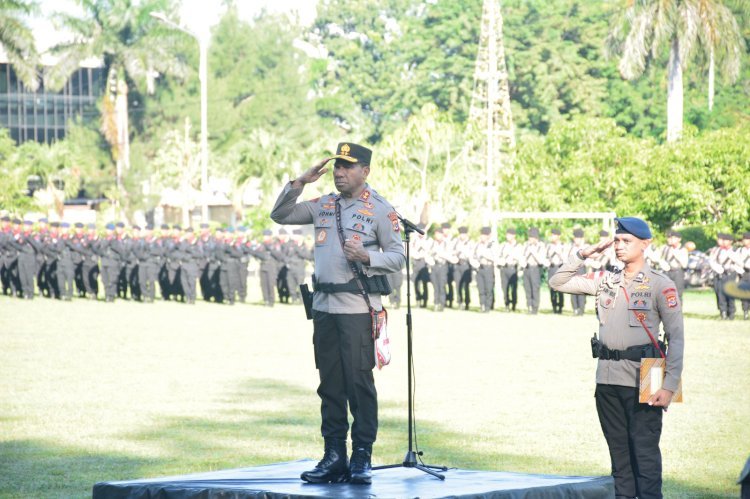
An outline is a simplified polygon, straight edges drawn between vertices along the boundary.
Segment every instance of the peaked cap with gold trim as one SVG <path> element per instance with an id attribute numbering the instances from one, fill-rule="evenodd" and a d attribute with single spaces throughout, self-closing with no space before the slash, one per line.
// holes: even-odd
<path id="1" fill-rule="evenodd" d="M 370 165 L 372 154 L 371 150 L 363 146 L 356 144 L 343 142 L 345 143 L 339 143 L 336 150 L 336 155 L 333 156 L 334 159 L 341 159 L 353 163 L 360 163 L 366 165 Z"/>

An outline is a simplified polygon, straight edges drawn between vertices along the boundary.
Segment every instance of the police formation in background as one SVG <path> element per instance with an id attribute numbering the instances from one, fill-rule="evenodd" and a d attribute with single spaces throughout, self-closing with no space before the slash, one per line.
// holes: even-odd
<path id="1" fill-rule="evenodd" d="M 102 295 L 107 301 L 123 298 L 152 302 L 156 298 L 193 302 L 198 286 L 204 300 L 226 304 L 247 299 L 248 264 L 255 258 L 264 305 L 271 307 L 278 301 L 300 304 L 299 285 L 308 276 L 313 251 L 300 230 L 265 230 L 260 241 L 252 241 L 243 227 L 211 230 L 204 223 L 195 236 L 191 229 L 163 225 L 157 230 L 110 223 L 102 235 L 94 225 L 36 222 L 5 218 L 0 219 L 0 275 L 4 294 L 30 298 L 36 295 L 62 299 L 78 296 L 93 299 Z M 521 284 L 528 313 L 538 313 L 541 282 L 552 277 L 569 256 L 586 245 L 583 229 L 574 229 L 570 239 L 564 237 L 561 230 L 553 227 L 544 237 L 537 228 L 530 227 L 526 243 L 517 241 L 516 229 L 509 228 L 498 243 L 492 236 L 489 227 L 481 228 L 477 237 L 472 237 L 467 227 L 459 227 L 455 238 L 449 223 L 441 223 L 430 236 L 414 233 L 411 245 L 413 295 L 418 306 L 441 311 L 447 308 L 470 309 L 470 286 L 476 285 L 480 313 L 497 309 L 515 311 L 518 306 L 518 288 Z M 716 245 L 706 253 L 696 251 L 693 242 L 683 244 L 680 232 L 668 231 L 665 245 L 650 245 L 644 257 L 651 267 L 664 272 L 675 284 L 680 300 L 687 285 L 710 284 L 714 289 L 720 319 L 733 320 L 740 310 L 742 318 L 750 320 L 750 300 L 738 300 L 724 293 L 726 283 L 750 281 L 750 231 L 737 238 L 727 233 L 718 233 Z M 586 307 L 585 294 L 564 299 L 563 294 L 550 288 L 550 302 L 554 314 L 584 315 Z M 611 248 L 589 260 L 578 270 L 582 274 L 621 267 Z M 393 293 L 388 297 L 391 309 L 401 306 L 404 274 L 400 272 L 387 275 Z M 599 232 L 600 241 L 610 237 L 607 231 Z"/>
<path id="2" fill-rule="evenodd" d="M 217 228 L 213 234 L 206 223 L 201 226 L 198 235 L 191 226 L 183 230 L 179 225 L 162 225 L 157 232 L 152 226 L 127 228 L 123 222 L 107 224 L 102 235 L 95 225 L 77 223 L 72 227 L 66 223 L 14 219 L 4 216 L 0 221 L 0 278 L 3 294 L 28 299 L 38 295 L 70 301 L 74 296 L 95 300 L 102 295 L 105 302 L 127 299 L 153 303 L 157 296 L 166 301 L 173 300 L 194 304 L 200 289 L 203 300 L 230 304 L 247 301 L 248 264 L 252 258 L 259 262 L 259 280 L 265 305 L 273 306 L 278 288 L 292 290 L 291 303 L 299 302 L 298 284 L 304 280 L 307 262 L 312 259 L 312 251 L 298 229 L 289 239 L 275 237 L 266 230 L 260 243 L 251 239 L 244 228 Z"/>

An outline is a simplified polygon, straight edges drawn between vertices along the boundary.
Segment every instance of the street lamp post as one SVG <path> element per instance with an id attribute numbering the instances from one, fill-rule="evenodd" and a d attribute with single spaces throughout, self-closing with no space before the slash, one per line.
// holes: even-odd
<path id="1" fill-rule="evenodd" d="M 202 202 L 201 215 L 203 222 L 208 222 L 208 206 L 207 197 L 208 175 L 208 143 L 207 106 L 207 56 L 208 40 L 207 36 L 202 36 L 168 19 L 164 13 L 158 12 L 151 12 L 150 15 L 154 18 L 175 29 L 183 32 L 191 36 L 197 40 L 199 47 L 199 73 L 201 100 L 200 104 L 201 112 L 201 133 L 200 138 L 201 160 L 201 184 Z"/>

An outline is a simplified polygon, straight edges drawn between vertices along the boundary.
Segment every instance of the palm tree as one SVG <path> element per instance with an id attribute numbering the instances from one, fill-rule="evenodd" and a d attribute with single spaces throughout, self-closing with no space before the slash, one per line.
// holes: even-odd
<path id="1" fill-rule="evenodd" d="M 606 42 L 607 52 L 612 55 L 621 55 L 618 68 L 624 79 L 635 79 L 642 74 L 649 59 L 658 57 L 660 48 L 669 45 L 667 116 L 667 142 L 675 141 L 681 136 L 683 116 L 683 94 L 682 71 L 694 49 L 698 46 L 707 50 L 714 39 L 716 49 L 724 50 L 723 38 L 730 29 L 728 22 L 734 19 L 731 13 L 720 0 L 627 0 L 626 8 L 617 13 L 613 19 L 612 28 Z M 705 34 L 712 29 L 716 30 L 710 39 Z"/>
<path id="2" fill-rule="evenodd" d="M 122 174 L 129 169 L 128 92 L 132 86 L 150 88 L 150 80 L 158 73 L 182 75 L 184 66 L 172 51 L 174 44 L 170 40 L 184 35 L 166 28 L 150 16 L 150 12 L 174 12 L 172 0 L 78 0 L 84 14 L 81 18 L 58 12 L 56 19 L 60 25 L 74 34 L 74 40 L 54 46 L 51 50 L 60 60 L 45 73 L 45 82 L 50 89 L 60 89 L 71 74 L 79 68 L 82 61 L 92 58 L 101 59 L 107 75 L 107 86 L 102 104 L 102 132 L 110 145 L 112 154 L 117 166 L 117 188 L 119 193 Z"/>
<path id="3" fill-rule="evenodd" d="M 24 85 L 32 91 L 37 90 L 39 83 L 37 69 L 38 58 L 34 42 L 33 34 L 25 24 L 21 17 L 32 14 L 36 10 L 36 5 L 28 0 L 0 0 L 0 47 L 4 50 L 9 62 Z"/>
<path id="4" fill-rule="evenodd" d="M 739 75 L 742 44 L 743 40 L 739 25 L 732 12 L 728 7 L 715 0 L 701 0 L 699 4 L 699 13 L 701 21 L 700 35 L 701 43 L 708 61 L 708 102 L 709 112 L 713 107 L 715 76 L 715 68 L 717 61 L 730 83 L 735 83 Z M 747 9 L 749 2 L 742 2 L 738 7 Z"/>

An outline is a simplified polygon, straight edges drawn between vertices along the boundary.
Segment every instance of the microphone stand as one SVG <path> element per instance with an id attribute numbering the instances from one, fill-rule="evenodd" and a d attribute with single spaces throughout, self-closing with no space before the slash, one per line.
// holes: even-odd
<path id="1" fill-rule="evenodd" d="M 445 480 L 445 476 L 432 470 L 448 471 L 447 466 L 428 465 L 418 462 L 418 456 L 422 455 L 421 451 L 415 452 L 413 447 L 414 433 L 415 435 L 414 422 L 413 383 L 412 377 L 413 368 L 412 333 L 411 298 L 410 253 L 410 234 L 414 231 L 424 236 L 424 231 L 408 220 L 397 214 L 398 218 L 404 226 L 404 239 L 406 243 L 407 312 L 406 316 L 407 334 L 407 357 L 408 391 L 408 448 L 403 463 L 373 467 L 374 470 L 395 468 L 399 467 L 414 468 L 429 474 L 441 480 Z"/>

